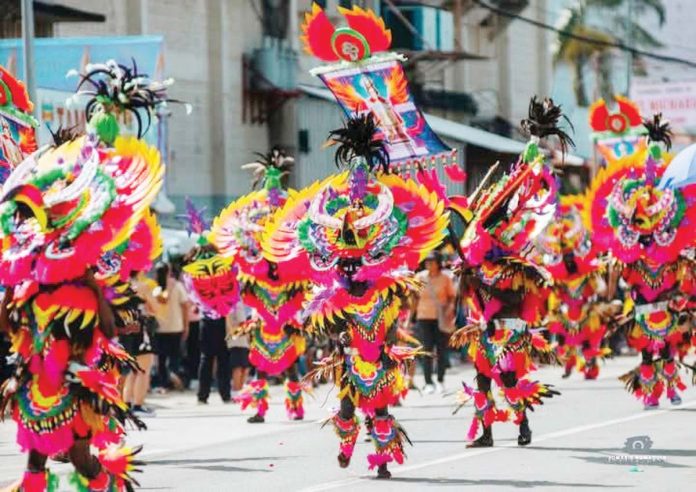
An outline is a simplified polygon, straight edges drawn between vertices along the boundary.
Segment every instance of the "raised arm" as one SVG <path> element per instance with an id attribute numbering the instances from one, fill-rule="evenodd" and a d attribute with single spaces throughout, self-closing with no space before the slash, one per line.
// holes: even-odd
<path id="1" fill-rule="evenodd" d="M 85 285 L 94 293 L 97 298 L 98 308 L 98 313 L 101 330 L 107 338 L 111 338 L 115 336 L 116 332 L 115 319 L 113 312 L 110 305 L 104 296 L 102 289 L 96 280 L 92 271 L 88 270 L 84 277 Z"/>
<path id="2" fill-rule="evenodd" d="M 0 305 L 0 333 L 10 333 L 11 327 L 9 316 L 9 305 L 13 297 L 14 287 L 7 287 L 4 294 L 2 301 Z"/>

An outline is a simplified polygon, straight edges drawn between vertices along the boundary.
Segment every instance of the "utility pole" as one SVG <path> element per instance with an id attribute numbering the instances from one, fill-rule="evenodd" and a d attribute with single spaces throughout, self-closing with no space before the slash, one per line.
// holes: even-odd
<path id="1" fill-rule="evenodd" d="M 626 84 L 626 96 L 630 98 L 630 91 L 632 79 L 632 74 L 634 58 L 634 54 L 632 50 L 634 47 L 634 35 L 632 27 L 632 20 L 634 13 L 634 0 L 627 0 L 627 17 L 626 21 L 627 35 L 627 45 L 630 49 L 627 52 L 627 61 Z"/>
<path id="2" fill-rule="evenodd" d="M 38 104 L 37 99 L 34 66 L 34 11 L 33 0 L 21 0 L 22 31 L 23 51 L 24 55 L 23 76 L 24 82 L 28 92 L 30 100 L 35 101 L 34 110 L 34 116 L 38 118 Z"/>

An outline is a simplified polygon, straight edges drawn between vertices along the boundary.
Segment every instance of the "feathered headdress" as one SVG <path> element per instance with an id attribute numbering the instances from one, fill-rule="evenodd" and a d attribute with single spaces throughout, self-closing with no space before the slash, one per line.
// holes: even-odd
<path id="1" fill-rule="evenodd" d="M 524 131 L 530 134 L 531 138 L 531 142 L 523 156 L 523 161 L 528 162 L 537 156 L 538 150 L 537 145 L 540 139 L 555 135 L 558 139 L 561 147 L 562 155 L 566 154 L 569 146 L 575 146 L 574 142 L 567 132 L 560 128 L 559 124 L 563 118 L 570 126 L 571 130 L 574 129 L 569 119 L 563 114 L 560 106 L 555 105 L 551 98 L 545 98 L 539 101 L 535 95 L 530 101 L 527 118 L 521 121 L 521 125 Z"/>
<path id="2" fill-rule="evenodd" d="M 51 127 L 47 124 L 46 126 L 52 138 L 54 147 L 58 147 L 65 143 L 70 142 L 76 139 L 80 136 L 80 133 L 76 126 L 69 127 L 65 128 L 63 126 L 59 126 L 56 131 L 53 131 Z"/>
<path id="3" fill-rule="evenodd" d="M 167 97 L 167 89 L 173 82 L 172 78 L 162 81 L 152 81 L 147 74 L 139 73 L 134 59 L 130 68 L 111 59 L 105 63 L 88 65 L 77 87 L 77 95 L 90 96 L 85 108 L 87 121 L 96 129 L 102 141 L 110 144 L 119 133 L 116 115 L 130 113 L 136 121 L 138 139 L 146 133 L 151 123 L 151 113 L 157 106 L 171 102 L 183 103 Z M 141 115 L 143 109 L 146 119 L 144 124 Z M 72 70 L 68 75 L 77 75 L 78 71 Z M 187 105 L 187 113 L 191 106 Z"/>
<path id="4" fill-rule="evenodd" d="M 265 154 L 259 153 L 255 153 L 257 160 L 240 166 L 243 170 L 252 170 L 254 177 L 252 184 L 252 189 L 256 189 L 261 184 L 265 189 L 278 188 L 282 187 L 282 179 L 290 174 L 290 170 L 294 163 L 294 158 L 287 155 L 284 150 L 278 147 L 274 147 L 271 151 Z"/>
<path id="5" fill-rule="evenodd" d="M 345 167 L 351 168 L 357 158 L 363 158 L 370 171 L 374 171 L 377 167 L 381 167 L 383 172 L 387 173 L 389 169 L 389 155 L 385 147 L 385 142 L 376 136 L 379 130 L 372 114 L 369 113 L 347 119 L 343 128 L 330 131 L 329 138 L 327 142 L 328 147 L 336 144 L 335 163 L 338 168 Z"/>
<path id="6" fill-rule="evenodd" d="M 669 121 L 663 119 L 661 112 L 653 115 L 653 119 L 647 119 L 643 120 L 643 125 L 647 132 L 647 139 L 649 144 L 657 144 L 661 143 L 664 144 L 666 150 L 670 151 L 672 144 L 671 138 L 672 136 L 672 130 Z"/>
<path id="7" fill-rule="evenodd" d="M 371 113 L 350 118 L 345 122 L 344 127 L 330 132 L 326 146 L 337 146 L 334 159 L 335 164 L 339 169 L 344 168 L 348 170 L 350 175 L 351 200 L 361 200 L 365 193 L 370 174 L 380 171 L 386 175 L 389 171 L 389 156 L 383 140 L 377 137 L 378 128 Z"/>

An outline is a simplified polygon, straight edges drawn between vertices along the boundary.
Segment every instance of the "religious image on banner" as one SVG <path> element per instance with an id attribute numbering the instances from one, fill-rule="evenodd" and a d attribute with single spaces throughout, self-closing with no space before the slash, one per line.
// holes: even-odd
<path id="1" fill-rule="evenodd" d="M 593 103 L 589 112 L 589 121 L 592 132 L 592 139 L 596 149 L 602 157 L 602 165 L 628 155 L 635 153 L 642 144 L 643 140 L 644 129 L 639 108 L 632 100 L 619 95 L 615 95 L 616 110 L 611 111 L 604 99 L 600 99 Z"/>
<path id="2" fill-rule="evenodd" d="M 416 106 L 408 89 L 408 83 L 401 65 L 396 59 L 372 64 L 358 68 L 347 68 L 321 74 L 319 77 L 332 92 L 348 116 L 371 113 L 377 122 L 391 159 L 395 161 L 412 158 L 420 158 L 445 152 L 450 150 L 429 127 L 422 114 Z"/>
<path id="3" fill-rule="evenodd" d="M 348 25 L 344 27 L 335 27 L 318 4 L 313 4 L 312 10 L 305 15 L 301 37 L 306 51 L 328 64 L 311 70 L 332 92 L 348 117 L 369 113 L 373 115 L 387 148 L 391 162 L 399 166 L 431 164 L 441 159 L 445 162 L 456 161 L 456 155 L 432 130 L 413 100 L 401 62 L 405 59 L 402 55 L 388 51 L 391 44 L 391 32 L 374 12 L 354 6 L 350 9 L 338 8 Z"/>

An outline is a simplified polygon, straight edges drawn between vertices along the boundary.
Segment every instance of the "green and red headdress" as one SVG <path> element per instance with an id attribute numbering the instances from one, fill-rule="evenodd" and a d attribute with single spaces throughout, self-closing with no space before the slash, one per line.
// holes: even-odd
<path id="1" fill-rule="evenodd" d="M 267 230 L 264 245 L 268 257 L 281 261 L 288 258 L 305 257 L 310 260 L 318 282 L 330 282 L 330 273 L 336 274 L 344 281 L 371 281 L 401 269 L 413 270 L 424 257 L 441 242 L 446 233 L 448 215 L 437 195 L 412 180 L 406 180 L 395 174 L 388 174 L 388 156 L 376 134 L 377 130 L 371 114 L 347 120 L 344 128 L 330 132 L 330 143 L 337 146 L 335 161 L 343 172 L 300 191 L 296 197 L 292 197 Z"/>
<path id="2" fill-rule="evenodd" d="M 660 180 L 672 157 L 666 150 L 671 144 L 669 128 L 659 115 L 645 122 L 647 136 L 634 153 L 609 163 L 607 167 L 599 171 L 591 186 L 591 207 L 589 211 L 594 241 L 601 247 L 610 250 L 620 260 L 627 263 L 643 260 L 658 264 L 670 263 L 676 260 L 684 249 L 691 246 L 696 238 L 696 184 L 677 188 L 659 186 Z"/>

